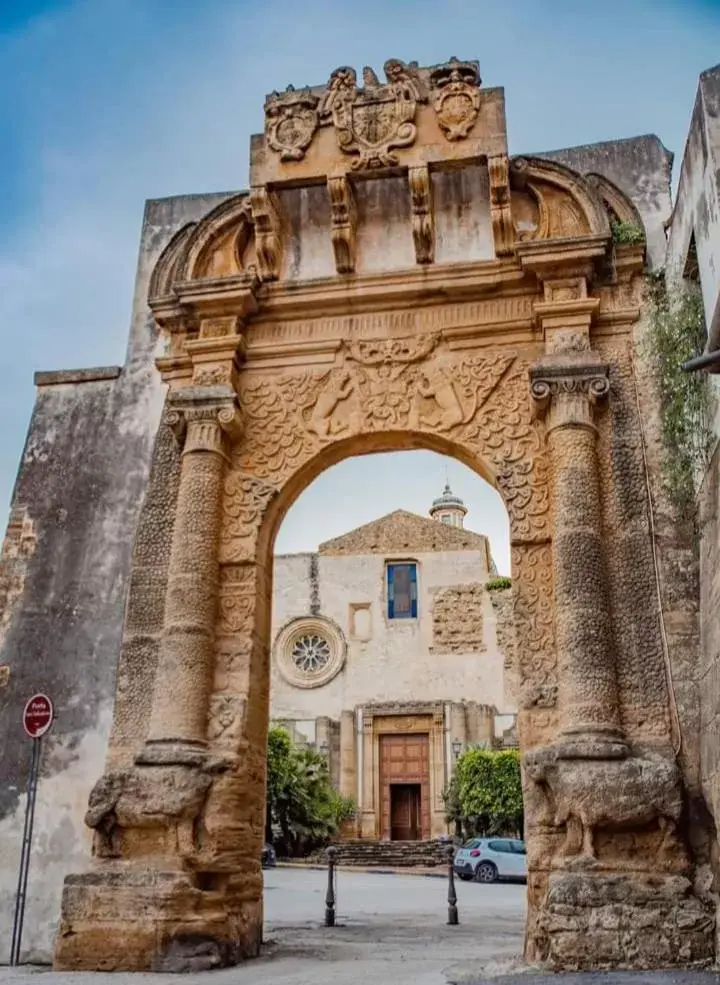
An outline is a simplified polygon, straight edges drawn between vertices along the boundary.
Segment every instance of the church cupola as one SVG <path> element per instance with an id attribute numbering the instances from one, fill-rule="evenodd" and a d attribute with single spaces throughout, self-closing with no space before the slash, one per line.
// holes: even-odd
<path id="1" fill-rule="evenodd" d="M 449 483 L 446 483 L 443 493 L 433 501 L 428 515 L 444 524 L 463 529 L 465 516 L 468 511 L 462 499 L 454 494 L 451 489 Z"/>

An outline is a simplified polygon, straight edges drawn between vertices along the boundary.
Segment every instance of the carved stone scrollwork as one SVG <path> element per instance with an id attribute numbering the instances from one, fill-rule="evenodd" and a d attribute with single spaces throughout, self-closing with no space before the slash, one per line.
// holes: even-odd
<path id="1" fill-rule="evenodd" d="M 407 64 L 397 59 L 390 59 L 383 65 L 388 83 L 382 86 L 371 68 L 364 68 L 364 88 L 358 88 L 356 74 L 353 68 L 346 66 L 340 67 L 332 73 L 319 107 L 321 122 L 332 121 L 335 128 L 338 146 L 345 154 L 357 155 L 351 164 L 352 170 L 365 170 L 398 165 L 398 159 L 391 149 L 409 146 L 414 142 L 417 131 L 414 121 L 418 102 L 427 102 L 427 91 L 417 71 L 417 63 Z"/>
<path id="2" fill-rule="evenodd" d="M 481 80 L 477 65 L 471 62 L 461 62 L 454 57 L 446 64 L 431 72 L 430 81 L 434 97 L 433 105 L 439 124 L 450 142 L 466 138 L 470 132 L 477 118 L 480 107 L 480 95 L 478 90 Z"/>
<path id="3" fill-rule="evenodd" d="M 432 204 L 432 185 L 429 171 L 427 166 L 409 168 L 408 177 L 411 199 L 412 228 L 416 260 L 418 264 L 432 263 L 434 258 L 435 237 Z"/>
<path id="4" fill-rule="evenodd" d="M 509 161 L 507 155 L 500 155 L 489 158 L 488 165 L 490 188 L 491 217 L 496 256 L 511 254 L 515 233 L 512 219 L 509 175 Z"/>
<path id="5" fill-rule="evenodd" d="M 255 226 L 255 242 L 259 276 L 262 281 L 274 281 L 279 277 L 282 254 L 282 244 L 280 230 L 280 221 L 273 195 L 265 186 L 252 188 L 250 194 L 253 218 Z"/>
<path id="6" fill-rule="evenodd" d="M 355 200 L 352 187 L 346 176 L 332 176 L 327 179 L 328 190 L 330 199 L 332 228 L 331 233 L 336 269 L 338 273 L 353 273 L 355 269 L 356 253 L 356 233 L 357 221 Z"/>
<path id="7" fill-rule="evenodd" d="M 279 153 L 282 161 L 297 161 L 303 158 L 319 124 L 319 119 L 317 110 L 319 99 L 310 89 L 296 90 L 290 85 L 283 94 L 273 92 L 267 99 L 265 105 L 266 131 L 269 146 Z"/>

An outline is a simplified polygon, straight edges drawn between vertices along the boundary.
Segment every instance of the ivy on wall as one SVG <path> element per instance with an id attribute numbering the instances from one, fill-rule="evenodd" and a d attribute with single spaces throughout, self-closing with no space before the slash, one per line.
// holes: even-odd
<path id="1" fill-rule="evenodd" d="M 707 336 L 702 298 L 699 283 L 674 277 L 669 290 L 667 276 L 661 272 L 651 277 L 648 288 L 649 326 L 645 344 L 656 371 L 660 389 L 662 438 L 664 448 L 663 475 L 669 498 L 681 520 L 696 523 L 696 484 L 709 464 L 713 440 L 712 423 L 712 392 L 706 375 L 702 373 L 687 373 L 682 368 L 683 363 L 703 352 Z"/>

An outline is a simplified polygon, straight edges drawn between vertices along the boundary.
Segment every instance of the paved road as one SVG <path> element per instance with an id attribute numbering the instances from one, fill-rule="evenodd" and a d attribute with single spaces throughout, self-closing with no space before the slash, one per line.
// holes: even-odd
<path id="1" fill-rule="evenodd" d="M 526 887 L 512 884 L 483 885 L 459 883 L 457 887 L 460 926 L 447 927 L 446 882 L 436 878 L 342 872 L 338 874 L 337 926 L 330 930 L 323 926 L 326 873 L 319 871 L 279 869 L 266 872 L 266 944 L 262 958 L 235 968 L 192 975 L 192 981 L 208 985 L 400 985 L 445 985 L 469 981 L 488 960 L 510 969 L 519 960 L 522 948 Z M 0 982 L 20 985 L 106 985 L 180 985 L 177 975 L 72 974 L 51 972 L 46 969 L 1 969 Z"/>

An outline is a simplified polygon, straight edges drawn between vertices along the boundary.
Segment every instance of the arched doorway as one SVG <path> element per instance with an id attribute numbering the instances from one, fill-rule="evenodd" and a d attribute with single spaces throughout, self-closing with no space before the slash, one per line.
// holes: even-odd
<path id="1" fill-rule="evenodd" d="M 136 541 L 107 772 L 92 793 L 88 822 L 97 830 L 94 870 L 67 880 L 55 963 L 64 968 L 183 968 L 194 954 L 224 965 L 258 953 L 262 931 L 261 851 L 268 710 L 271 557 L 276 530 L 291 503 L 319 472 L 351 455 L 419 447 L 449 454 L 496 486 L 510 517 L 529 868 L 526 956 L 559 967 L 668 964 L 706 958 L 712 946 L 712 916 L 688 883 L 691 864 L 680 828 L 682 781 L 675 761 L 658 610 L 632 603 L 635 591 L 654 592 L 639 418 L 633 390 L 632 332 L 641 308 L 643 245 L 613 245 L 603 189 L 545 159 L 507 159 L 500 90 L 487 90 L 483 114 L 476 107 L 451 138 L 441 109 L 423 103 L 418 77 L 438 85 L 442 74 L 392 61 L 382 93 L 417 121 L 370 149 L 339 110 L 358 97 L 352 69 L 335 72 L 324 94 L 321 131 L 314 94 L 280 96 L 282 113 L 301 113 L 305 129 L 291 128 L 283 146 L 271 100 L 267 136 L 253 158 L 252 192 L 228 199 L 197 225 L 180 230 L 155 267 L 149 304 L 170 345 L 158 366 L 170 389 Z M 467 187 L 476 190 L 465 204 L 475 217 L 466 227 L 451 220 Z M 624 221 L 638 222 L 634 208 L 617 191 L 611 207 Z M 478 86 L 469 68 L 460 86 Z"/>

